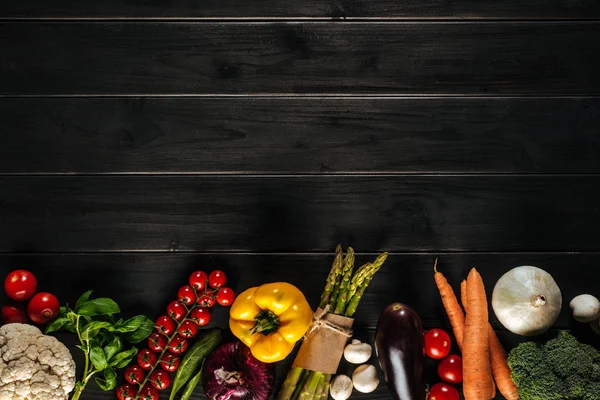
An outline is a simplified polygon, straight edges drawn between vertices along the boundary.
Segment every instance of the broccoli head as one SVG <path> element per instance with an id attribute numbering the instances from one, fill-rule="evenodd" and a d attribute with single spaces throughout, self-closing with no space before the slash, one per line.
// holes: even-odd
<path id="1" fill-rule="evenodd" d="M 543 344 L 532 342 L 524 342 L 509 352 L 508 363 L 511 370 L 511 375 L 518 388 L 520 400 L 600 400 L 600 353 L 592 347 L 581 343 L 566 331 L 559 331 L 556 337 Z"/>

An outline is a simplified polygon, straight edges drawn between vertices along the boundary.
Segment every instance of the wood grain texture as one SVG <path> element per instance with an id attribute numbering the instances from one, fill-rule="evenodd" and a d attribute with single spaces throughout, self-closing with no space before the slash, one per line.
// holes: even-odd
<path id="1" fill-rule="evenodd" d="M 102 99 L 86 98 L 0 98 L 0 120 L 8 134 L 0 135 L 0 174 L 105 173 L 325 173 L 352 172 L 389 173 L 437 172 L 522 173 L 600 173 L 600 99 L 562 98 L 558 99 L 502 98 L 395 99 L 215 98 L 106 98 Z"/>
<path id="2" fill-rule="evenodd" d="M 199 269 L 207 271 L 218 268 L 224 270 L 228 276 L 228 284 L 238 293 L 249 287 L 269 281 L 285 280 L 299 286 L 313 306 L 317 303 L 334 254 L 312 255 L 288 254 L 284 255 L 186 254 L 164 254 L 22 254 L 0 255 L 0 272 L 3 276 L 14 268 L 26 268 L 35 273 L 44 289 L 57 294 L 61 301 L 73 303 L 84 290 L 95 289 L 95 295 L 115 298 L 126 316 L 143 313 L 154 319 L 163 313 L 168 303 L 173 300 L 179 287 L 184 284 L 192 271 Z M 586 325 L 573 322 L 565 302 L 580 293 L 593 292 L 600 283 L 600 278 L 593 267 L 600 261 L 598 253 L 576 254 L 513 254 L 509 253 L 473 254 L 452 254 L 391 255 L 371 284 L 360 304 L 355 319 L 355 337 L 371 342 L 380 312 L 387 304 L 397 301 L 408 303 L 417 310 L 426 329 L 437 327 L 449 329 L 449 325 L 433 280 L 432 267 L 434 258 L 439 256 L 439 266 L 455 289 L 473 266 L 477 267 L 483 277 L 489 296 L 497 279 L 505 272 L 518 265 L 536 265 L 552 274 L 561 289 L 565 305 L 555 326 L 556 329 L 572 328 L 579 331 L 580 337 L 594 338 Z M 499 337 L 508 349 L 525 339 L 504 331 L 491 312 L 492 325 L 500 330 Z M 103 393 L 92 383 L 83 396 L 83 400 L 112 399 L 112 393 Z M 213 309 L 211 326 L 227 326 L 227 309 L 219 307 Z M 390 398 L 383 384 L 374 394 L 364 395 L 355 392 L 352 398 L 381 400 Z M 276 366 L 279 387 L 294 357 L 290 357 Z M 430 384 L 435 383 L 435 363 L 428 360 L 426 375 Z M 60 335 L 61 339 L 72 345 L 73 354 L 79 359 L 79 351 L 73 347 L 75 341 L 68 335 Z M 359 265 L 372 259 L 374 255 L 359 254 L 356 261 Z M 344 362 L 339 372 L 351 372 L 352 367 Z M 205 399 L 198 387 L 192 399 Z"/>
<path id="3" fill-rule="evenodd" d="M 418 94 L 464 94 L 597 95 L 600 91 L 600 58 L 592 49 L 600 40 L 600 23 L 433 23 L 238 23 L 116 23 L 0 23 L 0 47 L 3 51 L 0 67 L 0 95 L 147 94 L 249 94 L 272 93 Z"/>
<path id="4" fill-rule="evenodd" d="M 596 0 L 522 0 L 503 0 L 495 1 L 461 0 L 445 1 L 439 0 L 421 1 L 415 0 L 401 1 L 373 0 L 309 0 L 300 2 L 291 0 L 251 2 L 240 0 L 223 1 L 209 0 L 200 2 L 192 0 L 173 0 L 168 2 L 140 0 L 106 0 L 99 2 L 75 0 L 63 0 L 51 3 L 43 0 L 4 0 L 0 5 L 1 17 L 36 18 L 222 18 L 334 18 L 430 18 L 514 18 L 518 19 L 529 18 L 535 19 L 546 18 L 565 19 L 572 18 L 583 19 L 600 17 L 600 6 Z"/>
<path id="5" fill-rule="evenodd" d="M 424 251 L 428 250 L 523 251 L 591 251 L 599 249 L 598 176 L 333 176 L 316 177 L 194 176 L 146 176 L 96 177 L 76 176 L 0 177 L 0 251 L 167 250 L 327 251 L 340 241 L 353 243 L 358 250 Z"/>

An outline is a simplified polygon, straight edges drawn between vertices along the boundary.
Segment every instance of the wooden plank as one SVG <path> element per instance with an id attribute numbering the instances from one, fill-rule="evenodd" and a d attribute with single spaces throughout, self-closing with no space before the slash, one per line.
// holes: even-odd
<path id="1" fill-rule="evenodd" d="M 198 2 L 190 0 L 172 0 L 167 3 L 141 0 L 132 0 L 125 2 L 118 0 L 106 0 L 99 2 L 68 0 L 51 3 L 41 0 L 4 0 L 0 6 L 2 17 L 15 18 L 254 18 L 331 18 L 335 19 L 356 18 L 473 18 L 477 19 L 498 18 L 567 19 L 572 18 L 583 19 L 600 17 L 600 7 L 595 0 L 525 0 L 521 1 L 513 0 L 486 1 L 468 0 L 438 1 L 423 1 L 413 0 L 392 2 L 383 0 L 311 0 L 300 2 L 291 0 L 251 2 L 240 0 L 223 1 L 213 0 Z"/>
<path id="2" fill-rule="evenodd" d="M 44 289 L 56 293 L 62 301 L 73 303 L 81 292 L 94 288 L 96 295 L 114 298 L 127 316 L 142 312 L 152 318 L 158 317 L 176 294 L 178 288 L 186 282 L 189 273 L 197 269 L 208 271 L 219 268 L 226 272 L 229 285 L 238 293 L 247 288 L 268 281 L 287 281 L 300 287 L 313 307 L 319 299 L 333 254 L 314 255 L 302 254 L 268 255 L 199 254 L 22 254 L 0 255 L 0 270 L 3 276 L 14 268 L 26 268 L 35 273 Z M 600 278 L 593 266 L 598 265 L 600 254 L 487 253 L 483 254 L 454 254 L 391 255 L 372 283 L 357 311 L 355 322 L 355 337 L 372 342 L 374 330 L 380 313 L 387 304 L 399 301 L 417 308 L 426 330 L 436 327 L 450 328 L 432 278 L 432 262 L 439 255 L 439 266 L 456 290 L 471 267 L 476 266 L 483 276 L 490 297 L 496 280 L 505 272 L 518 265 L 536 265 L 552 274 L 561 289 L 564 305 L 579 293 L 593 293 L 600 283 Z M 570 319 L 568 306 L 564 306 L 555 327 L 560 329 L 573 328 L 583 337 L 592 337 L 591 330 L 583 324 L 579 324 Z M 508 349 L 525 339 L 503 331 L 491 312 L 493 326 L 500 329 L 500 338 Z M 228 309 L 215 306 L 210 327 L 216 326 L 227 327 Z M 113 393 L 103 393 L 92 382 L 84 397 L 90 400 L 113 399 Z M 383 384 L 374 394 L 367 395 L 353 394 L 353 398 L 384 400 L 391 399 Z M 277 365 L 278 388 L 293 360 L 292 356 Z M 429 384 L 435 383 L 435 365 L 432 361 L 425 366 Z M 73 336 L 61 334 L 60 338 L 70 344 L 74 354 L 80 360 Z M 375 256 L 362 254 L 357 257 L 357 265 L 370 260 Z M 349 365 L 342 363 L 340 372 L 352 372 Z M 206 399 L 198 388 L 193 399 Z"/>
<path id="3" fill-rule="evenodd" d="M 562 98 L 558 99 L 504 98 L 393 99 L 215 98 L 0 98 L 0 119 L 7 134 L 0 135 L 0 174 L 67 173 L 240 173 L 327 173 L 350 172 L 388 173 L 434 172 L 539 173 L 600 173 L 600 149 L 597 145 L 600 120 L 600 99 Z"/>
<path id="4" fill-rule="evenodd" d="M 593 95 L 600 93 L 600 58 L 591 50 L 600 40 L 600 23 L 587 22 L 579 23 L 374 23 L 346 22 L 337 24 L 323 23 L 208 23 L 0 23 L 0 47 L 3 51 L 0 67 L 0 95 L 153 94 L 262 94 L 266 93 L 367 94 L 464 94 Z"/>
<path id="5" fill-rule="evenodd" d="M 158 250 L 327 251 L 339 241 L 352 243 L 359 249 L 383 249 L 393 251 L 464 250 L 481 251 L 591 251 L 599 249 L 600 215 L 597 202 L 600 179 L 597 175 L 562 176 L 477 176 L 284 176 L 137 176 L 60 176 L 0 177 L 0 251 Z"/>

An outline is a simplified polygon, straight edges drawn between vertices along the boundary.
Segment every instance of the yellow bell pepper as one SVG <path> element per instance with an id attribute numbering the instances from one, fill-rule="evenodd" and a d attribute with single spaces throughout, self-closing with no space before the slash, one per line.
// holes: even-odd
<path id="1" fill-rule="evenodd" d="M 249 347 L 254 357 L 263 362 L 271 363 L 283 360 L 292 350 L 296 342 L 302 338 L 312 323 L 312 310 L 305 297 L 299 289 L 289 283 L 281 282 L 274 282 L 251 288 L 238 295 L 231 307 L 229 324 L 232 333 Z"/>

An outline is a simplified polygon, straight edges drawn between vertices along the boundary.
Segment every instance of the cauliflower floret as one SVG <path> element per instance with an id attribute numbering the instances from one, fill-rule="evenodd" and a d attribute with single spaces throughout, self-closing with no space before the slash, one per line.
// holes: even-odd
<path id="1" fill-rule="evenodd" d="M 67 400 L 69 393 L 73 390 L 75 383 L 75 364 L 67 347 L 53 337 L 44 335 L 39 329 L 31 325 L 16 323 L 0 326 L 0 400 Z"/>

